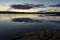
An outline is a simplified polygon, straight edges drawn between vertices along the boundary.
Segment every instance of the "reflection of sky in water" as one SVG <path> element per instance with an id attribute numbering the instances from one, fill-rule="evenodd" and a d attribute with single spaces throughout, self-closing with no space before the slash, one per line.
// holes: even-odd
<path id="1" fill-rule="evenodd" d="M 14 18 L 23 18 L 21 17 L 26 18 L 36 18 L 38 14 L 36 15 L 37 14 L 31 15 L 33 14 L 26 14 L 28 15 L 24 14 L 0 14 L 0 20 L 8 20 Z"/>
<path id="2" fill-rule="evenodd" d="M 60 29 L 60 23 L 52 22 L 49 21 L 52 20 L 59 20 L 60 22 L 60 17 L 46 17 L 48 16 L 42 17 L 38 17 L 37 15 L 39 14 L 35 15 L 28 15 L 22 16 L 24 17 L 28 17 L 29 18 L 42 20 L 44 22 L 41 22 L 37 23 L 39 22 L 35 23 L 37 22 L 32 23 L 28 22 L 27 23 L 19 22 L 14 22 L 10 20 L 13 18 L 15 18 L 20 17 L 18 18 L 22 17 L 21 15 L 23 14 L 0 14 L 0 40 L 6 40 L 4 39 L 8 40 L 17 36 L 21 36 L 19 35 L 22 34 L 26 32 L 33 31 L 37 31 L 41 29 Z"/>
<path id="3" fill-rule="evenodd" d="M 36 19 L 40 19 L 51 20 L 60 20 L 60 16 L 42 16 L 42 17 L 38 15 L 42 15 L 40 14 L 0 14 L 0 21 L 3 20 L 9 20 L 13 18 L 29 18 Z"/>

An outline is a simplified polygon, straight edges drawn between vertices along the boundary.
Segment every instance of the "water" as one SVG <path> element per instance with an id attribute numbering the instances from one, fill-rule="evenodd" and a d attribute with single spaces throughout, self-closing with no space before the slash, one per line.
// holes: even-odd
<path id="1" fill-rule="evenodd" d="M 21 36 L 21 34 L 28 32 L 34 31 L 38 31 L 42 29 L 60 29 L 60 16 L 53 16 L 49 17 L 51 16 L 45 16 L 41 17 L 37 16 L 41 14 L 0 14 L 0 40 L 13 40 L 11 39 L 17 37 Z M 40 22 L 15 22 L 11 20 L 14 18 L 30 18 L 38 20 L 40 20 Z M 57 21 L 59 22 L 56 22 Z"/>

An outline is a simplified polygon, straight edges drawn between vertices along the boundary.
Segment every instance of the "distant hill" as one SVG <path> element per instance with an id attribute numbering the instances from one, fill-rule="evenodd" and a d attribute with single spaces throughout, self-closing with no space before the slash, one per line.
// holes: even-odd
<path id="1" fill-rule="evenodd" d="M 0 11 L 0 14 L 60 14 L 60 12 L 17 12 L 5 11 Z"/>

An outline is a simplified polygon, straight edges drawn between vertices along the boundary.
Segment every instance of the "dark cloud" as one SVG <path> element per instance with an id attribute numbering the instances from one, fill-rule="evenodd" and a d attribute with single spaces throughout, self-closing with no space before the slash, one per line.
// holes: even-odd
<path id="1" fill-rule="evenodd" d="M 40 7 L 45 5 L 42 4 L 38 5 L 30 4 L 22 4 L 24 5 L 20 4 L 14 4 L 9 6 L 14 9 L 30 9 L 36 7 Z"/>
<path id="2" fill-rule="evenodd" d="M 56 4 L 54 5 L 48 5 L 51 7 L 60 7 L 60 4 Z"/>
<path id="3" fill-rule="evenodd" d="M 40 5 L 35 5 L 35 7 L 40 7 L 45 5 L 43 4 L 38 4 Z"/>

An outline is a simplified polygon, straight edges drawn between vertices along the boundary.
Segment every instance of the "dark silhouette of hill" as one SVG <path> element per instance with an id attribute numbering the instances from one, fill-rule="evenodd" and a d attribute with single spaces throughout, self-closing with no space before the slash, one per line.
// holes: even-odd
<path id="1" fill-rule="evenodd" d="M 60 12 L 41 12 L 43 13 L 37 12 L 17 12 L 5 11 L 0 11 L 0 14 L 59 14 L 60 16 Z"/>

